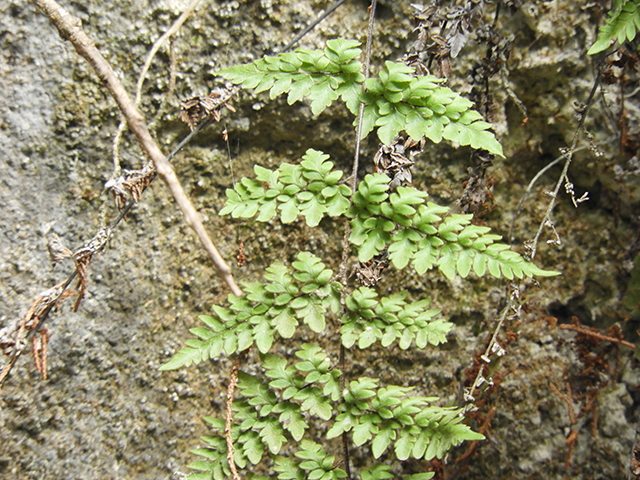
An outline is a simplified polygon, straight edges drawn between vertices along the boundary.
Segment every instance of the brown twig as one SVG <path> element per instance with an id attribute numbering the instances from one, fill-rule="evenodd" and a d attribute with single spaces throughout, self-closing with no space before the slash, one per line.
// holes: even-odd
<path id="1" fill-rule="evenodd" d="M 480 433 L 484 435 L 488 433 L 491 423 L 497 411 L 496 407 L 492 407 L 487 414 L 483 422 L 478 431 Z M 455 461 L 456 464 L 466 459 L 472 455 L 474 451 L 480 440 L 475 440 L 470 442 L 468 447 L 466 451 L 459 457 Z"/>
<path id="2" fill-rule="evenodd" d="M 554 384 L 550 384 L 550 389 L 568 405 L 570 423 L 572 426 L 576 424 L 576 421 L 573 406 L 572 394 L 570 385 L 567 381 L 566 388 L 567 386 L 568 395 L 565 395 L 560 392 Z"/>
<path id="3" fill-rule="evenodd" d="M 238 473 L 233 456 L 234 456 L 234 449 L 232 435 L 232 430 L 231 426 L 233 417 L 232 407 L 233 403 L 234 392 L 237 385 L 238 377 L 238 373 L 240 365 L 250 350 L 248 349 L 239 353 L 232 367 L 227 390 L 225 422 L 225 436 L 227 447 L 227 458 L 232 474 L 234 480 L 242 480 Z"/>
<path id="4" fill-rule="evenodd" d="M 569 418 L 572 429 L 569 435 L 565 441 L 565 443 L 568 447 L 568 449 L 565 460 L 564 469 L 567 470 L 570 468 L 572 456 L 578 437 L 578 429 L 573 428 L 576 424 L 575 412 L 574 412 L 572 392 L 568 381 L 566 384 L 567 391 L 567 395 L 563 394 L 559 390 L 554 384 L 550 384 L 551 390 L 567 404 L 568 408 Z"/>
<path id="5" fill-rule="evenodd" d="M 172 167 L 151 136 L 143 116 L 137 109 L 110 66 L 100 53 L 91 39 L 86 35 L 82 29 L 80 20 L 70 14 L 54 0 L 31 0 L 35 5 L 45 14 L 56 27 L 62 39 L 70 41 L 79 55 L 86 59 L 93 68 L 100 79 L 109 90 L 126 119 L 130 129 L 135 135 L 144 151 L 152 161 L 159 175 L 171 192 L 176 202 L 184 215 L 185 221 L 195 232 L 203 246 L 213 261 L 218 273 L 235 295 L 242 295 L 242 291 L 237 285 L 228 266 L 207 233 L 199 214 L 193 206 L 183 189 Z"/>
<path id="6" fill-rule="evenodd" d="M 570 330 L 602 340 L 620 344 L 630 348 L 634 349 L 637 347 L 632 343 L 596 332 L 590 330 L 581 326 L 570 324 L 560 324 L 557 328 L 568 330 Z"/>
<path id="7" fill-rule="evenodd" d="M 138 79 L 136 86 L 134 105 L 137 109 L 141 102 L 142 87 L 148 71 L 155 56 L 163 44 L 172 36 L 177 33 L 186 20 L 196 7 L 200 0 L 192 0 L 192 1 L 166 32 L 154 43 L 148 54 Z M 113 142 L 113 151 L 114 171 L 113 178 L 117 177 L 120 172 L 119 162 L 120 158 L 118 150 L 121 139 L 127 124 L 124 117 L 119 126 Z M 171 92 L 171 86 L 168 91 Z"/>
<path id="8" fill-rule="evenodd" d="M 564 467 L 565 470 L 569 470 L 575 445 L 577 441 L 578 437 L 578 429 L 573 429 L 568 437 L 565 441 L 565 443 L 568 447 L 568 451 L 566 457 Z"/>

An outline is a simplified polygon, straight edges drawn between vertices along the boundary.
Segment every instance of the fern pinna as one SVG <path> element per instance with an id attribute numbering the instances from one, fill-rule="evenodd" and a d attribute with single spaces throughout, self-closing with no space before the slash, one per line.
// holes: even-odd
<path id="1" fill-rule="evenodd" d="M 278 261 L 267 267 L 263 281 L 243 283 L 245 296 L 228 295 L 228 306 L 214 305 L 212 315 L 201 315 L 203 326 L 190 330 L 195 336 L 161 370 L 169 370 L 244 351 L 255 345 L 260 354 L 261 368 L 257 375 L 239 372 L 238 382 L 241 399 L 233 400 L 233 461 L 251 479 L 342 479 L 348 475 L 327 447 L 329 440 L 349 434 L 355 447 L 369 447 L 373 461 L 358 472 L 362 480 L 397 478 L 392 465 L 376 462 L 391 451 L 397 460 L 442 458 L 452 447 L 464 441 L 485 438 L 465 425 L 462 409 L 436 406 L 437 398 L 416 395 L 411 387 L 380 384 L 380 379 L 362 377 L 344 384 L 336 355 L 315 344 L 300 344 L 287 359 L 271 353 L 276 338 L 291 339 L 299 328 L 309 328 L 315 335 L 329 332 L 328 319 L 338 319 L 340 344 L 345 348 L 365 349 L 380 341 L 382 347 L 423 348 L 443 343 L 453 324 L 441 318 L 439 309 L 430 308 L 428 299 L 411 302 L 406 291 L 383 296 L 370 284 L 351 289 L 336 280 L 337 276 L 315 253 L 300 252 L 290 266 Z M 509 279 L 558 274 L 540 269 L 510 249 L 488 228 L 472 224 L 472 215 L 448 214 L 449 209 L 427 201 L 427 194 L 411 186 L 392 186 L 389 177 L 382 173 L 367 174 L 353 193 L 326 154 L 309 149 L 298 164 L 283 163 L 274 171 L 255 165 L 255 179 L 244 178 L 228 191 L 222 215 L 268 223 L 276 217 L 285 224 L 302 218 L 308 227 L 316 227 L 324 217 L 341 217 L 350 223 L 349 241 L 362 264 L 383 257 L 399 270 L 411 266 L 419 275 L 435 268 L 450 279 L 459 274 L 463 279 L 471 273 Z M 501 146 L 469 101 L 441 85 L 441 80 L 431 76 L 415 77 L 413 69 L 401 63 L 387 62 L 376 78 L 363 80 L 358 41 L 334 39 L 322 50 L 300 50 L 221 70 L 219 75 L 256 93 L 268 91 L 271 99 L 286 93 L 289 105 L 305 97 L 316 115 L 340 98 L 355 116 L 364 102 L 363 136 L 376 129 L 379 140 L 388 145 L 402 132 L 418 142 L 425 137 L 436 143 L 444 139 L 502 155 Z M 207 446 L 193 451 L 204 459 L 190 465 L 196 472 L 189 478 L 222 480 L 230 474 L 224 419 L 207 418 L 215 434 L 202 438 Z M 404 477 L 411 480 L 426 480 L 434 474 L 426 471 Z M 263 472 L 270 469 L 274 476 L 266 477 L 252 472 Z M 318 432 L 318 422 L 328 425 Z"/>

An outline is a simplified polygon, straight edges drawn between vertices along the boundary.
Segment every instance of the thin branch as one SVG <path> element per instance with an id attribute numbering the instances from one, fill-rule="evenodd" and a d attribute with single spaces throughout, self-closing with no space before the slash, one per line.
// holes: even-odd
<path id="1" fill-rule="evenodd" d="M 363 90 L 367 91 L 364 85 L 370 74 L 371 53 L 373 33 L 373 30 L 377 0 L 372 0 L 369 10 L 370 13 L 365 57 Z M 362 134 L 364 110 L 365 106 L 361 101 L 359 109 L 358 121 L 356 135 L 356 143 L 353 168 L 352 173 L 352 193 L 355 193 L 357 185 L 357 176 L 359 165 L 359 158 L 361 146 L 361 138 Z"/>
<path id="2" fill-rule="evenodd" d="M 301 32 L 291 41 L 285 47 L 281 49 L 279 53 L 283 53 L 289 50 L 295 45 L 308 33 L 326 18 L 330 15 L 347 0 L 339 0 L 335 3 L 313 22 L 309 25 Z"/>
<path id="3" fill-rule="evenodd" d="M 517 219 L 521 214 L 523 205 L 526 200 L 530 194 L 535 184 L 543 174 L 555 165 L 565 158 L 565 155 L 561 155 L 549 163 L 539 171 L 533 178 L 528 185 L 526 189 L 525 193 L 522 197 L 519 203 L 511 223 L 509 232 L 508 237 L 510 242 L 514 242 L 513 233 L 515 227 L 515 223 Z M 574 153 L 587 149 L 588 147 L 584 146 L 579 148 L 575 149 Z"/>
<path id="4" fill-rule="evenodd" d="M 357 187 L 357 180 L 362 131 L 364 107 L 364 103 L 360 102 L 358 122 L 356 132 L 356 142 L 352 174 L 351 189 L 352 193 L 351 198 L 351 202 Z M 373 29 L 377 0 L 372 0 L 369 10 L 369 20 L 366 51 L 365 56 L 364 72 L 365 81 L 369 76 Z M 349 223 L 347 223 L 342 243 L 343 248 L 340 269 L 340 275 L 343 286 L 346 287 L 347 281 L 347 273 L 348 259 L 350 250 L 349 239 L 351 230 Z M 339 361 L 341 374 L 341 391 L 344 391 L 346 380 L 346 349 L 340 340 L 340 357 Z M 350 463 L 349 459 L 348 440 L 346 432 L 341 436 L 345 470 L 348 479 L 351 479 Z M 344 314 L 346 297 L 346 288 L 343 287 L 341 294 L 341 315 Z"/>
<path id="5" fill-rule="evenodd" d="M 570 421 L 570 425 L 572 426 L 576 424 L 575 412 L 574 411 L 571 388 L 569 383 L 567 382 L 566 386 L 567 386 L 568 395 L 562 394 L 557 387 L 553 383 L 549 384 L 551 390 L 567 404 L 568 408 L 568 412 Z"/>
<path id="6" fill-rule="evenodd" d="M 230 290 L 236 295 L 242 295 L 242 291 L 237 285 L 232 275 L 231 270 L 222 257 L 207 233 L 199 214 L 193 206 L 181 185 L 172 166 L 157 145 L 151 136 L 142 114 L 138 111 L 110 66 L 95 46 L 94 42 L 82 30 L 80 20 L 72 16 L 54 0 L 32 0 L 35 5 L 48 17 L 58 30 L 62 39 L 70 41 L 78 53 L 93 67 L 101 81 L 108 88 L 126 119 L 130 129 L 134 133 L 143 149 L 152 161 L 158 174 L 170 190 L 176 202 L 184 215 L 185 221 L 195 232 L 203 246 L 213 261 L 218 273 L 227 284 Z"/>
<path id="7" fill-rule="evenodd" d="M 137 109 L 140 105 L 142 88 L 153 59 L 161 47 L 171 36 L 175 35 L 196 7 L 200 0 L 192 0 L 192 1 L 166 32 L 154 43 L 148 54 L 137 81 L 134 104 Z M 117 177 L 120 172 L 120 167 L 119 162 L 120 158 L 118 150 L 121 138 L 127 125 L 126 120 L 123 116 L 114 139 L 113 146 L 113 155 L 114 169 L 113 178 Z M 169 91 L 173 90 L 170 87 Z"/>
<path id="8" fill-rule="evenodd" d="M 484 353 L 480 358 L 483 361 L 471 387 L 465 389 L 464 396 L 464 400 L 468 405 L 472 405 L 475 400 L 474 396 L 475 390 L 481 386 L 486 380 L 483 375 L 486 364 L 490 363 L 490 356 L 494 351 L 498 335 L 504 322 L 507 318 L 509 312 L 513 307 L 519 295 L 519 291 L 516 287 L 509 297 L 506 305 L 500 314 L 497 325 Z M 515 315 L 519 314 L 517 310 Z"/>
<path id="9" fill-rule="evenodd" d="M 530 243 L 530 257 L 532 261 L 537 251 L 538 242 L 544 228 L 547 224 L 551 224 L 551 214 L 555 206 L 558 194 L 563 184 L 568 181 L 567 173 L 577 146 L 580 136 L 584 129 L 588 111 L 593 101 L 596 92 L 600 83 L 601 77 L 600 70 L 597 75 L 586 103 L 584 108 L 581 114 L 581 118 L 577 129 L 574 135 L 571 147 L 562 154 L 565 159 L 564 167 L 553 192 L 547 209 L 534 238 Z"/>
<path id="10" fill-rule="evenodd" d="M 596 332 L 591 331 L 583 327 L 577 325 L 567 324 L 560 324 L 558 328 L 567 330 L 571 330 L 585 335 L 593 337 L 598 339 L 620 344 L 630 348 L 634 349 L 637 347 L 632 343 Z"/>

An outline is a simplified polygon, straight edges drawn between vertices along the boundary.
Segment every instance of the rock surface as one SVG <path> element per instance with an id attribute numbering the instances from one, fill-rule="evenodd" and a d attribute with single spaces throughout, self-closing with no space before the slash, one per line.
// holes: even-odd
<path id="1" fill-rule="evenodd" d="M 176 372 L 160 373 L 157 368 L 182 346 L 198 316 L 226 298 L 226 289 L 162 183 L 156 181 L 111 240 L 109 248 L 90 264 L 88 293 L 75 314 L 69 302 L 49 320 L 48 380 L 41 380 L 29 355 L 23 356 L 0 392 L 0 479 L 141 479 L 180 478 L 193 456 L 188 452 L 207 431 L 200 417 L 221 414 L 229 362 L 224 360 Z M 545 229 L 536 263 L 563 273 L 522 290 L 523 312 L 499 337 L 508 354 L 491 367 L 495 387 L 477 397 L 476 430 L 492 417 L 485 440 L 465 459 L 466 443 L 450 455 L 446 479 L 609 479 L 626 477 L 640 399 L 638 365 L 629 350 L 554 327 L 575 318 L 602 331 L 619 323 L 629 341 L 637 342 L 638 314 L 622 305 L 637 246 L 639 187 L 638 145 L 640 102 L 630 86 L 639 79 L 630 71 L 624 105 L 630 138 L 637 143 L 635 155 L 620 150 L 620 86 L 603 86 L 585 122 L 595 148 L 585 138 L 568 174 L 579 197 L 587 190 L 591 199 L 575 208 L 563 192 L 553 218 L 562 243 L 558 248 L 544 244 L 554 233 Z M 33 5 L 11 0 L 0 6 L 0 148 L 0 330 L 25 315 L 34 298 L 66 277 L 74 267 L 68 260 L 52 269 L 46 250 L 47 235 L 55 233 L 73 250 L 117 214 L 111 199 L 103 189 L 113 170 L 112 142 L 119 123 L 119 110 L 90 68 Z M 519 8 L 502 9 L 497 28 L 503 37 L 512 39 L 508 84 L 529 111 L 527 124 L 497 77 L 489 84 L 495 96 L 495 128 L 507 154 L 488 170 L 493 179 L 494 206 L 482 219 L 505 237 L 529 181 L 571 142 L 578 126 L 575 104 L 585 103 L 594 80 L 593 60 L 586 55 L 603 12 L 575 1 L 524 1 Z M 177 172 L 226 260 L 235 258 L 238 238 L 243 238 L 250 264 L 233 272 L 239 280 L 255 280 L 273 260 L 289 260 L 303 248 L 332 259 L 338 259 L 343 225 L 323 221 L 323 230 L 294 225 L 254 225 L 217 216 L 232 181 L 222 130 L 228 128 L 235 180 L 251 173 L 255 163 L 272 169 L 314 147 L 330 154 L 339 168 L 350 168 L 354 136 L 348 111 L 334 106 L 315 120 L 308 107 L 241 91 L 234 114 L 226 112 L 223 122 L 204 131 L 175 161 Z M 174 41 L 176 87 L 156 125 L 157 141 L 167 153 L 188 131 L 176 118 L 180 99 L 207 92 L 215 83 L 214 70 L 276 52 L 331 4 L 326 1 L 202 1 Z M 450 404 L 459 404 L 465 373 L 490 336 L 504 293 L 505 283 L 485 279 L 448 282 L 435 271 L 426 276 L 389 270 L 383 287 L 393 291 L 406 287 L 414 298 L 430 297 L 456 325 L 448 345 L 419 352 L 354 352 L 350 376 L 370 375 L 414 385 Z M 187 0 L 131 1 L 117 4 L 89 1 L 64 5 L 82 24 L 132 93 L 147 52 L 186 7 Z M 430 146 L 419 158 L 413 182 L 440 203 L 453 205 L 464 191 L 470 151 L 442 144 Z M 380 1 L 375 33 L 374 64 L 401 57 L 413 41 L 409 3 Z M 301 47 L 316 47 L 337 36 L 366 40 L 367 2 L 349 1 L 302 40 Z M 561 169 L 557 165 L 539 179 L 516 222 L 513 238 L 516 250 L 534 235 Z M 169 87 L 171 54 L 162 47 L 143 84 L 142 111 L 153 119 Z M 470 42 L 452 63 L 451 84 L 465 93 L 468 68 L 482 52 Z M 128 132 L 120 147 L 123 168 L 139 168 L 146 160 Z M 363 171 L 372 171 L 373 135 L 363 149 Z M 425 465 L 407 464 L 405 473 L 424 471 Z M 567 413 L 570 388 L 575 419 Z M 574 429 L 578 434 L 571 448 L 566 440 Z M 487 5 L 486 17 L 491 21 L 495 6 Z M 354 453 L 354 462 L 366 457 L 367 451 Z"/>

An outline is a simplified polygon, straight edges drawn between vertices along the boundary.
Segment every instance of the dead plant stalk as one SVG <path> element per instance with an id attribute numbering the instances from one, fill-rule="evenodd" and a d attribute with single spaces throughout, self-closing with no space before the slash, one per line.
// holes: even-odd
<path id="1" fill-rule="evenodd" d="M 216 247 L 204 228 L 200 216 L 188 198 L 177 177 L 173 168 L 150 135 L 143 116 L 137 109 L 111 67 L 98 50 L 90 37 L 82 30 L 81 21 L 68 12 L 54 0 L 31 0 L 35 5 L 45 14 L 56 27 L 62 39 L 67 40 L 73 45 L 79 55 L 83 57 L 91 65 L 102 82 L 109 90 L 125 118 L 130 129 L 134 134 L 143 149 L 153 163 L 159 176 L 167 186 L 183 214 L 185 221 L 195 232 L 203 246 L 213 261 L 218 273 L 235 295 L 242 295 L 242 291 L 235 282 L 229 267 L 221 256 Z"/>

